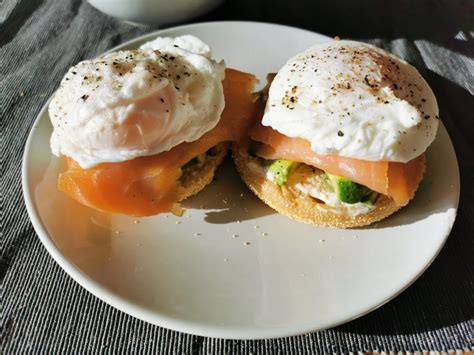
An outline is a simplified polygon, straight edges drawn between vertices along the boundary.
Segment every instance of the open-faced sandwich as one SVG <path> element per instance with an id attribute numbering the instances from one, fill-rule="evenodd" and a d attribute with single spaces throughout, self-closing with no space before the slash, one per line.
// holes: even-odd
<path id="1" fill-rule="evenodd" d="M 215 171 L 228 151 L 229 142 L 240 140 L 252 123 L 257 105 L 253 91 L 256 80 L 253 75 L 225 68 L 225 64 L 213 61 L 209 46 L 193 36 L 184 36 L 176 38 L 159 38 L 135 50 L 114 52 L 98 58 L 81 62 L 70 69 L 63 79 L 49 106 L 49 113 L 54 129 L 51 140 L 51 149 L 56 156 L 66 156 L 67 166 L 59 176 L 58 188 L 83 204 L 102 211 L 137 216 L 147 216 L 170 211 L 180 215 L 178 202 L 198 192 L 211 182 Z"/>
<path id="2" fill-rule="evenodd" d="M 367 225 L 385 218 L 407 204 L 413 197 L 425 172 L 425 151 L 435 138 L 438 125 L 438 108 L 434 94 L 417 70 L 408 63 L 381 49 L 364 43 L 349 41 L 333 41 L 313 46 L 288 61 L 275 76 L 270 75 L 265 110 L 261 121 L 250 130 L 249 137 L 234 146 L 233 157 L 240 175 L 252 191 L 262 200 L 280 213 L 297 220 L 318 225 L 346 228 Z"/>

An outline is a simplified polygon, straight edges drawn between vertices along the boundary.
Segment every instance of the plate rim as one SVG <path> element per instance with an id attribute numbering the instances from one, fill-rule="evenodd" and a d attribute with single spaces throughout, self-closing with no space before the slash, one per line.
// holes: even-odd
<path id="1" fill-rule="evenodd" d="M 370 308 L 351 317 L 335 321 L 323 327 L 318 327 L 311 323 L 304 323 L 299 326 L 285 327 L 229 327 L 203 324 L 193 321 L 174 318 L 161 313 L 153 312 L 118 295 L 100 284 L 83 272 L 64 256 L 47 232 L 36 209 L 28 183 L 28 170 L 29 154 L 34 136 L 41 119 L 46 113 L 53 94 L 45 103 L 37 115 L 29 132 L 24 148 L 22 159 L 21 174 L 23 198 L 30 220 L 37 235 L 48 252 L 64 271 L 76 282 L 86 290 L 110 306 L 133 317 L 149 323 L 176 331 L 201 336 L 226 339 L 249 340 L 271 339 L 299 335 L 310 332 L 323 330 L 335 327 L 361 317 L 381 307 L 395 298 L 411 286 L 429 267 L 440 253 L 448 238 L 455 222 L 459 205 L 460 191 L 460 178 L 458 161 L 452 141 L 446 128 L 441 120 L 440 128 L 445 130 L 450 144 L 453 150 L 457 176 L 456 206 L 451 224 L 446 230 L 446 235 L 431 258 L 414 277 L 395 293 Z M 170 31 L 188 29 L 193 29 L 197 27 L 236 25 L 254 25 L 275 26 L 293 31 L 298 31 L 325 36 L 319 33 L 296 27 L 266 22 L 250 21 L 209 21 L 170 27 L 158 30 L 142 35 L 118 45 L 99 55 L 103 55 L 143 40 L 165 34 Z"/>

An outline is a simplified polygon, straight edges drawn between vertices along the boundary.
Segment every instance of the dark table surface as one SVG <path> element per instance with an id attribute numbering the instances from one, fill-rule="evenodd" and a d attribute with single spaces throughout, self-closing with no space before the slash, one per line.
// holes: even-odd
<path id="1" fill-rule="evenodd" d="M 370 41 L 398 54 L 418 67 L 432 87 L 439 101 L 440 115 L 451 136 L 459 162 L 462 188 L 459 211 L 452 233 L 445 246 L 430 268 L 407 290 L 395 299 L 372 313 L 337 328 L 289 338 L 258 341 L 236 341 L 206 338 L 179 333 L 145 323 L 112 308 L 83 289 L 58 266 L 42 246 L 30 222 L 22 199 L 21 182 L 21 157 L 27 136 L 37 114 L 57 86 L 68 67 L 83 59 L 93 57 L 120 43 L 156 29 L 152 27 L 137 27 L 111 18 L 97 11 L 84 1 L 72 0 L 4 0 L 0 5 L 0 102 L 2 163 L 1 168 L 1 218 L 2 234 L 0 267 L 2 283 L 1 334 L 1 352 L 8 353 L 170 352 L 175 353 L 284 353 L 380 351 L 473 350 L 474 288 L 473 248 L 474 232 L 474 102 L 473 98 L 474 88 L 474 2 L 456 0 L 380 1 L 372 0 L 350 1 L 269 1 L 228 1 L 210 13 L 192 21 L 247 20 L 281 23 L 313 30 L 324 34 Z"/>

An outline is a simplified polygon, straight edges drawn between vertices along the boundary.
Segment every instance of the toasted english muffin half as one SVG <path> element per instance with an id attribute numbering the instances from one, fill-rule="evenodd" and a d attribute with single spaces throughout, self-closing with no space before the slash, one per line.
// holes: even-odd
<path id="1" fill-rule="evenodd" d="M 183 168 L 183 173 L 179 180 L 181 189 L 180 190 L 177 201 L 181 201 L 198 193 L 211 183 L 218 167 L 222 162 L 228 152 L 230 147 L 230 143 L 224 142 L 219 144 L 205 154 L 205 158 L 201 163 L 197 163 L 188 167 Z"/>
<path id="2" fill-rule="evenodd" d="M 403 206 L 399 206 L 390 198 L 384 195 L 380 194 L 370 210 L 366 213 L 351 216 L 343 213 L 338 213 L 333 206 L 328 206 L 322 201 L 312 197 L 307 194 L 301 194 L 287 187 L 286 185 L 280 186 L 270 180 L 263 175 L 256 172 L 252 167 L 256 164 L 261 164 L 259 158 L 252 156 L 248 153 L 248 141 L 238 143 L 234 143 L 232 149 L 232 156 L 236 167 L 241 177 L 248 187 L 266 204 L 281 214 L 298 221 L 319 226 L 343 228 L 352 228 L 366 226 L 381 220 L 393 214 Z"/>

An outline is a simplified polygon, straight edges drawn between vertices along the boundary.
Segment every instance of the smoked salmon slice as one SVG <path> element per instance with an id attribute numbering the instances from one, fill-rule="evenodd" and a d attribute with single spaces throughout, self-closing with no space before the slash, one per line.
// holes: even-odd
<path id="1" fill-rule="evenodd" d="M 390 197 L 400 206 L 406 205 L 413 196 L 423 176 L 425 168 L 425 158 L 424 154 L 406 163 L 382 161 L 369 161 L 337 156 L 321 155 L 312 151 L 309 141 L 299 138 L 290 138 L 269 127 L 264 126 L 260 123 L 251 129 L 251 139 L 263 143 L 256 150 L 257 155 L 266 159 L 285 159 L 305 163 L 331 174 L 347 177 L 353 181 L 366 186 L 375 191 Z"/>
<path id="2" fill-rule="evenodd" d="M 226 105 L 217 126 L 197 140 L 189 143 L 183 143 L 166 152 L 151 156 L 141 157 L 132 160 L 116 163 L 104 163 L 89 169 L 82 169 L 72 158 L 67 158 L 67 169 L 59 175 L 58 188 L 81 203 L 96 209 L 108 212 L 124 214 L 134 216 L 145 216 L 172 211 L 182 188 L 179 183 L 179 179 L 182 173 L 181 167 L 195 157 L 205 152 L 219 143 L 226 141 L 236 141 L 241 139 L 260 117 L 263 109 L 262 102 L 253 94 L 256 78 L 250 74 L 231 69 L 226 69 L 223 86 Z"/>

